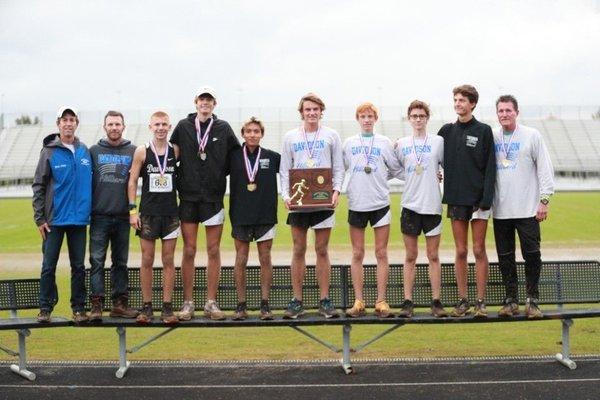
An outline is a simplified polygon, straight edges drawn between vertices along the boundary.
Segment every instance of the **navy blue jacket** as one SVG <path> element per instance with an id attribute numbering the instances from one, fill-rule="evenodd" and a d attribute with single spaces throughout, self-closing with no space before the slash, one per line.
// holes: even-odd
<path id="1" fill-rule="evenodd" d="M 33 200 L 34 220 L 38 226 L 47 223 L 51 226 L 62 226 L 69 225 L 84 226 L 89 224 L 92 202 L 92 164 L 90 154 L 87 147 L 76 138 L 73 144 L 75 149 L 74 153 L 62 144 L 58 134 L 50 134 L 44 140 L 32 186 L 33 192 Z"/>

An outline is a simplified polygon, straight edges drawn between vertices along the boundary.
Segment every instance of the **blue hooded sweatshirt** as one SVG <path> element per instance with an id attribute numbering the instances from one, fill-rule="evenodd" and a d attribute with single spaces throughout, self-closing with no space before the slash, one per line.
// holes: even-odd
<path id="1" fill-rule="evenodd" d="M 44 140 L 32 186 L 33 192 L 33 206 L 35 223 L 39 226 L 46 223 L 51 226 L 64 226 L 69 225 L 84 226 L 89 224 L 92 201 L 92 164 L 90 154 L 87 147 L 76 138 L 73 144 L 75 149 L 74 153 L 62 143 L 58 134 L 50 134 Z"/>

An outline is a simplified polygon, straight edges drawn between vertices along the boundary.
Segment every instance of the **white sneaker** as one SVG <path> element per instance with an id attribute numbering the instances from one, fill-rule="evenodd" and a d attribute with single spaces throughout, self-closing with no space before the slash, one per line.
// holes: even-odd
<path id="1" fill-rule="evenodd" d="M 204 316 L 212 320 L 223 320 L 226 318 L 225 315 L 220 309 L 217 304 L 215 300 L 208 300 L 205 305 L 204 308 Z"/>
<path id="2" fill-rule="evenodd" d="M 193 301 L 184 301 L 184 302 L 181 309 L 177 314 L 178 319 L 182 321 L 187 321 L 191 320 L 194 316 L 195 307 Z"/>

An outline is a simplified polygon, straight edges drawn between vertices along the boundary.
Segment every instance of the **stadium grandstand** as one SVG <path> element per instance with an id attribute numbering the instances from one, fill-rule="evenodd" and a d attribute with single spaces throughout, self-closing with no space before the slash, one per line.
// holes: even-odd
<path id="1" fill-rule="evenodd" d="M 578 108 L 564 110 L 535 108 L 536 112 L 522 113 L 520 123 L 537 128 L 542 133 L 553 162 L 558 190 L 600 190 L 600 121 L 587 109 L 583 112 Z M 39 124 L 14 125 L 15 118 L 4 116 L 5 125 L 0 134 L 0 196 L 18 197 L 31 195 L 30 187 L 34 174 L 43 138 L 57 129 L 51 113 L 43 113 L 38 116 Z M 299 125 L 297 111 L 292 108 L 224 108 L 216 110 L 218 115 L 229 122 L 238 136 L 242 122 L 251 116 L 256 116 L 265 122 L 266 132 L 262 145 L 280 152 L 284 133 Z M 394 140 L 412 133 L 410 124 L 403 116 L 403 107 L 388 107 L 383 107 L 376 130 Z M 343 140 L 358 131 L 353 108 L 338 107 L 325 110 L 324 124 L 338 130 Z M 102 125 L 103 112 L 81 112 L 77 136 L 90 147 L 105 135 Z M 152 111 L 125 112 L 127 128 L 124 136 L 136 144 L 147 143 L 149 136 L 146 119 Z M 455 119 L 451 109 L 434 108 L 428 126 L 429 132 L 437 132 L 442 125 Z M 498 125 L 493 113 L 493 107 L 482 107 L 479 111 L 482 121 L 494 127 Z M 191 110 L 166 110 L 171 116 L 173 125 Z M 401 185 L 397 181 L 393 189 L 401 191 Z"/>

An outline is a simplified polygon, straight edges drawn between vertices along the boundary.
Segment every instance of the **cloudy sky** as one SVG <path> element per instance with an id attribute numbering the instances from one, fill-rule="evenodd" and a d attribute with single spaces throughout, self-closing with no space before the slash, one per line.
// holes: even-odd
<path id="1" fill-rule="evenodd" d="M 197 87 L 208 83 L 217 89 L 220 106 L 293 106 L 304 92 L 316 91 L 331 105 L 350 106 L 367 99 L 384 105 L 402 105 L 417 97 L 438 106 L 450 102 L 452 86 L 470 82 L 480 90 L 481 104 L 491 104 L 499 93 L 512 92 L 525 104 L 600 105 L 600 0 L 488 1 L 227 1 L 44 1 L 0 0 L 0 93 L 5 113 L 53 110 L 65 102 L 84 110 L 169 108 L 190 107 Z"/>

